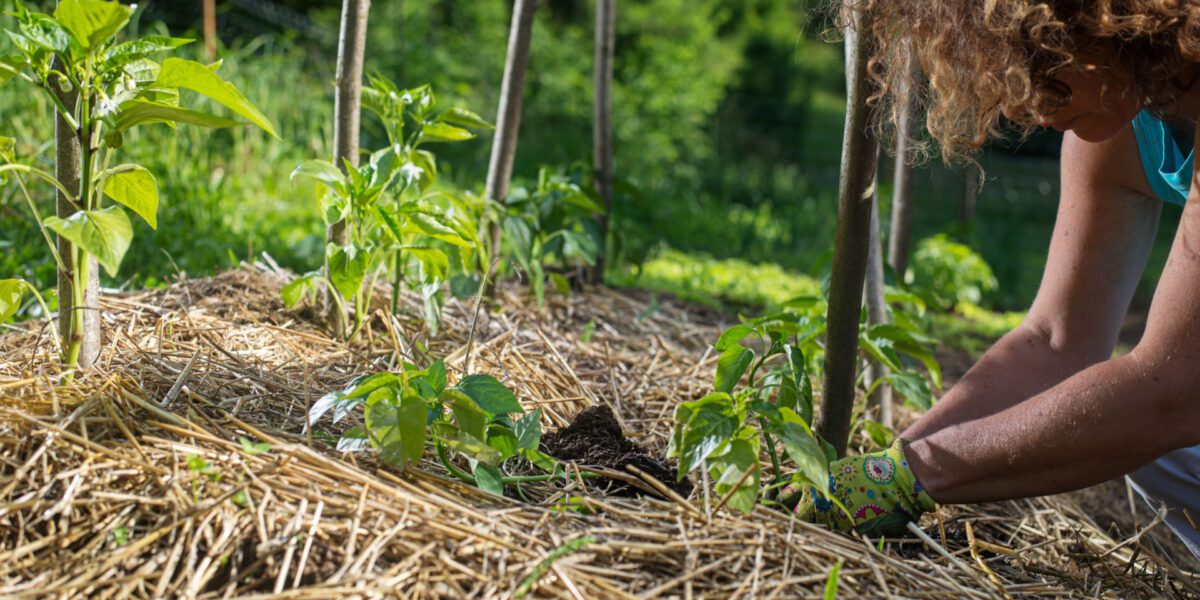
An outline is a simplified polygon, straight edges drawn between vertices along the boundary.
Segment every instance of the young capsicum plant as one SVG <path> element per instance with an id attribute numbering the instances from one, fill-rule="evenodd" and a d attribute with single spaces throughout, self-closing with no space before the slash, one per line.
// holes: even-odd
<path id="1" fill-rule="evenodd" d="M 275 136 L 271 122 L 231 84 L 218 75 L 219 64 L 207 65 L 172 56 L 159 63 L 150 58 L 177 50 L 192 40 L 157 36 L 118 41 L 136 8 L 106 0 L 61 0 L 52 15 L 31 10 L 15 0 L 16 30 L 5 30 L 19 53 L 0 57 L 0 85 L 23 82 L 49 99 L 59 116 L 73 131 L 79 147 L 78 165 L 67 165 L 79 174 L 77 191 L 47 171 L 18 160 L 11 151 L 0 153 L 0 172 L 15 179 L 35 221 L 43 232 L 61 276 L 70 276 L 72 315 L 62 337 L 63 361 L 69 373 L 77 367 L 84 318 L 97 318 L 81 309 L 93 256 L 110 277 L 115 277 L 132 239 L 133 228 L 126 210 L 131 210 L 155 229 L 160 199 L 154 175 L 138 164 L 114 164 L 129 131 L 144 124 L 187 124 L 210 128 L 231 127 L 243 122 L 181 107 L 183 89 L 205 96 Z M 45 217 L 24 181 L 28 176 L 51 184 L 70 204 L 72 213 Z M 73 269 L 68 269 L 47 231 L 69 240 Z"/>

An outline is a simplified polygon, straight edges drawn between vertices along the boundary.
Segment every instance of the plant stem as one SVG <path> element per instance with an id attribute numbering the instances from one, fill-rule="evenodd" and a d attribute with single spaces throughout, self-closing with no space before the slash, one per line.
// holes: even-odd
<path id="1" fill-rule="evenodd" d="M 778 481 L 782 478 L 782 474 L 776 446 L 773 437 L 766 428 L 766 422 L 760 415 L 759 420 L 760 428 L 767 444 L 768 452 L 772 462 L 774 477 L 774 481 Z"/>
<path id="2" fill-rule="evenodd" d="M 19 174 L 14 177 L 35 218 L 35 219 L 55 261 L 59 271 L 66 270 L 58 251 L 57 246 L 50 236 L 44 225 L 43 219 L 34 202 L 27 188 Z M 49 312 L 47 311 L 47 318 L 49 318 Z"/>
<path id="3" fill-rule="evenodd" d="M 446 452 L 446 448 L 443 444 L 437 443 L 436 448 L 439 460 L 452 476 L 468 484 L 477 485 L 476 479 L 470 474 L 453 464 Z M 559 479 L 570 479 L 570 473 L 564 471 L 543 475 L 521 476 L 506 476 L 501 478 L 501 482 L 505 484 L 516 484 L 541 482 Z M 581 478 L 586 479 L 596 478 L 600 476 L 594 473 L 582 472 L 576 474 Z"/>
<path id="4" fill-rule="evenodd" d="M 397 249 L 394 254 L 393 261 L 393 275 L 391 305 L 391 315 L 398 315 L 399 301 L 404 276 L 403 269 L 403 250 Z"/>

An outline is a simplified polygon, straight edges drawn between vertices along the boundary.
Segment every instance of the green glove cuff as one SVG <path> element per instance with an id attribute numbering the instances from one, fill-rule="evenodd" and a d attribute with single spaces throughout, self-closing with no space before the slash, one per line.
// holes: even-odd
<path id="1" fill-rule="evenodd" d="M 897 438 L 888 452 L 894 452 L 899 464 L 896 477 L 898 486 L 905 491 L 910 490 L 912 505 L 918 510 L 917 515 L 936 510 L 937 504 L 924 489 L 912 471 L 905 454 L 905 447 L 909 445 L 912 441 Z"/>

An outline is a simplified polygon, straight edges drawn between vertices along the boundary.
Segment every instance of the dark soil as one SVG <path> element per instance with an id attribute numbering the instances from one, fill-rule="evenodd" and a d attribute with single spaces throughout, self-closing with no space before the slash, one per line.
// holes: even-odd
<path id="1" fill-rule="evenodd" d="M 607 406 L 592 406 L 580 412 L 569 426 L 543 435 L 541 443 L 543 451 L 560 460 L 627 473 L 626 466 L 632 465 L 657 480 L 686 498 L 694 488 L 689 480 L 676 481 L 676 469 L 663 461 L 652 457 L 640 446 L 626 438 L 612 410 Z M 605 487 L 605 493 L 610 495 L 635 496 L 645 494 L 643 490 L 623 482 L 602 478 L 594 481 Z"/>

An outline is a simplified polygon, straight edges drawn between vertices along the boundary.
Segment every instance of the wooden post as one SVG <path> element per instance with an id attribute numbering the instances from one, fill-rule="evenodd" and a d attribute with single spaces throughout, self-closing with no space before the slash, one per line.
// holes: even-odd
<path id="1" fill-rule="evenodd" d="M 897 123 L 892 205 L 888 260 L 897 278 L 904 279 L 911 251 L 911 228 L 913 211 L 912 188 L 912 166 L 908 158 L 909 151 L 908 146 L 912 133 L 911 129 L 914 116 L 915 104 L 913 100 L 917 84 L 917 64 L 910 47 L 909 58 L 911 66 L 902 94 L 903 102 Z"/>
<path id="2" fill-rule="evenodd" d="M 867 16 L 851 5 L 848 9 L 850 22 L 846 32 L 848 105 L 843 144 L 838 213 L 832 275 L 828 303 L 824 386 L 817 431 L 836 451 L 838 456 L 844 456 L 849 437 L 850 419 L 855 396 L 855 377 L 857 368 L 859 320 L 868 252 L 872 189 L 877 157 L 877 143 L 870 129 L 870 112 L 866 104 L 870 86 L 866 68 L 871 46 Z"/>
<path id="3" fill-rule="evenodd" d="M 59 298 L 59 334 L 65 348 L 74 337 L 80 340 L 77 366 L 81 371 L 91 368 L 98 357 L 101 343 L 99 311 L 99 266 L 94 256 L 88 260 L 88 279 L 83 294 L 83 306 L 74 306 L 74 280 L 78 254 L 73 244 L 60 235 L 56 241 L 64 269 L 57 274 L 57 286 Z M 56 215 L 65 220 L 76 212 L 76 206 L 82 206 L 80 191 L 81 184 L 82 152 L 80 132 L 74 128 L 56 110 L 55 127 L 56 155 L 55 176 L 65 189 L 71 192 L 70 198 L 59 191 L 57 197 Z M 75 90 L 67 91 L 56 87 L 55 92 L 66 108 L 76 107 L 79 93 Z"/>
<path id="4" fill-rule="evenodd" d="M 537 4 L 536 0 L 515 0 L 511 24 L 507 54 L 496 121 L 496 126 L 491 153 L 485 191 L 487 199 L 504 204 L 511 180 L 520 124 L 524 82 L 527 69 L 533 24 Z M 490 245 L 489 252 L 493 257 L 498 255 L 500 247 L 500 223 L 491 223 L 489 234 Z"/>
<path id="5" fill-rule="evenodd" d="M 872 185 L 868 259 L 865 287 L 865 299 L 868 317 L 867 321 L 868 327 L 888 323 L 886 309 L 883 248 L 881 233 L 876 175 L 875 181 Z M 891 386 L 881 385 L 869 399 L 879 407 L 877 415 L 878 421 L 889 428 L 893 426 L 892 406 L 893 400 Z M 872 360 L 867 369 L 864 380 L 868 389 L 878 380 L 888 376 L 890 372 L 886 366 L 876 361 Z"/>
<path id="6" fill-rule="evenodd" d="M 217 52 L 216 11 L 215 0 L 202 0 L 203 4 L 203 27 L 205 54 L 209 61 L 215 60 Z"/>
<path id="7" fill-rule="evenodd" d="M 603 202 L 605 214 L 597 215 L 601 237 L 601 249 L 590 280 L 594 283 L 603 283 L 608 249 L 608 231 L 613 209 L 613 140 L 612 107 L 613 67 L 615 45 L 615 22 L 616 0 L 597 0 L 595 35 L 595 64 L 594 83 L 595 89 L 594 112 L 594 139 L 593 149 L 595 188 Z"/>
<path id="8" fill-rule="evenodd" d="M 359 162 L 360 116 L 363 67 L 370 0 L 343 0 L 335 85 L 334 142 L 333 163 L 345 172 L 347 162 L 356 167 Z M 327 287 L 325 291 L 324 311 L 326 323 L 338 337 L 344 336 L 345 317 L 331 295 L 337 292 Z M 327 242 L 341 246 L 347 243 L 346 222 L 340 221 L 329 226 L 327 233 Z M 326 263 L 326 275 L 330 268 Z"/>

